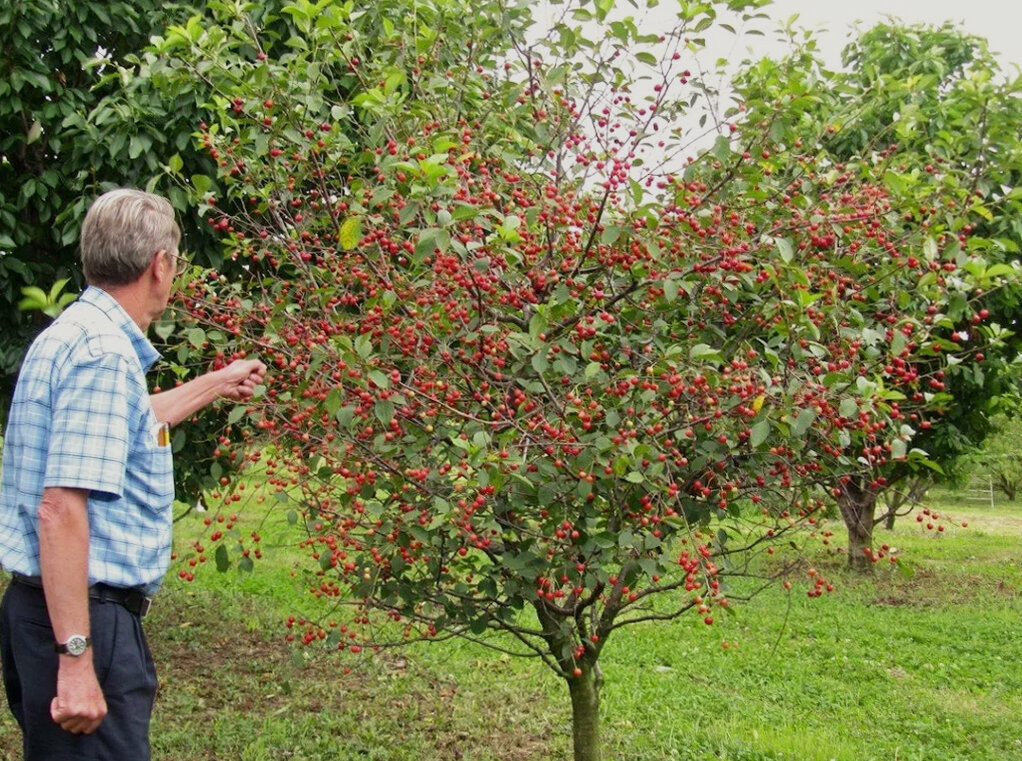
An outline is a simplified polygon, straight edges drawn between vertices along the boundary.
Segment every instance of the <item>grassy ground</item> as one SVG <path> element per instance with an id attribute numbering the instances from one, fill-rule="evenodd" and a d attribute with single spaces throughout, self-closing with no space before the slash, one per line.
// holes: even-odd
<path id="1" fill-rule="evenodd" d="M 951 526 L 941 535 L 921 531 L 913 519 L 903 520 L 892 535 L 880 530 L 877 539 L 902 548 L 901 566 L 862 580 L 844 573 L 842 556 L 820 556 L 815 563 L 838 587 L 834 594 L 819 600 L 772 590 L 708 628 L 692 616 L 667 626 L 634 627 L 616 634 L 604 654 L 603 728 L 608 760 L 633 761 L 656 759 L 748 761 L 1009 761 L 1022 758 L 1022 507 L 977 508 L 938 494 L 934 506 L 969 522 L 967 530 Z M 305 599 L 285 567 L 276 563 L 243 577 L 206 571 L 191 585 L 170 579 L 146 625 L 162 677 L 153 734 L 154 754 L 159 761 L 238 760 L 431 759 L 458 761 L 543 761 L 570 757 L 570 711 L 564 686 L 534 663 L 509 659 L 471 644 L 455 642 L 416 647 L 366 662 L 347 675 L 333 657 L 285 646 L 283 618 Z M 19 735 L 6 715 L 0 721 L 0 758 L 15 758 Z"/>

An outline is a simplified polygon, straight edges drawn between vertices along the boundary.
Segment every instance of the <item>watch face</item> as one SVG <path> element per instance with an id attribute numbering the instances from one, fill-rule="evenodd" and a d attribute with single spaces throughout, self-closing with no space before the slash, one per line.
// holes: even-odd
<path id="1" fill-rule="evenodd" d="M 88 646 L 88 642 L 87 638 L 81 635 L 71 635 L 65 644 L 66 644 L 67 653 L 74 656 L 79 656 L 84 653 Z"/>

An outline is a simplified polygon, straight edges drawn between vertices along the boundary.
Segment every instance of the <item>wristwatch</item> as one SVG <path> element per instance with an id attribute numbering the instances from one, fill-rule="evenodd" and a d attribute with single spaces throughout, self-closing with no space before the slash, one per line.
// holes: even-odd
<path id="1" fill-rule="evenodd" d="M 56 653 L 70 655 L 76 657 L 80 656 L 85 653 L 90 644 L 90 638 L 86 636 L 78 634 L 73 634 L 62 644 L 59 643 L 55 645 Z"/>

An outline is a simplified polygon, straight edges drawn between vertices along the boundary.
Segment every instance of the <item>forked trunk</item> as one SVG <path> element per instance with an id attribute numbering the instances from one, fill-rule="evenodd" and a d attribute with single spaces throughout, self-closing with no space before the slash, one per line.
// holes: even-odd
<path id="1" fill-rule="evenodd" d="M 838 505 L 848 533 L 848 568 L 862 572 L 869 572 L 872 568 L 872 560 L 867 552 L 872 546 L 872 541 L 877 494 L 875 490 L 853 481 L 842 486 L 841 493 L 837 499 Z"/>
<path id="2" fill-rule="evenodd" d="M 932 482 L 928 476 L 918 476 L 910 479 L 904 488 L 890 488 L 885 493 L 887 504 L 887 512 L 884 518 L 885 528 L 890 531 L 894 529 L 896 518 L 911 511 L 911 507 L 903 512 L 902 508 L 907 504 L 916 505 L 923 499 Z"/>
<path id="3" fill-rule="evenodd" d="M 581 658 L 574 655 L 575 646 L 569 630 L 562 626 L 562 621 L 541 600 L 534 605 L 544 631 L 545 638 L 558 667 L 557 671 L 565 680 L 569 690 L 572 708 L 573 761 L 600 761 L 602 757 L 600 734 L 599 695 L 603 681 L 598 662 L 599 653 L 606 641 L 606 632 L 598 645 L 593 645 Z"/>
<path id="4" fill-rule="evenodd" d="M 602 758 L 600 737 L 599 696 L 601 679 L 598 667 L 585 664 L 581 666 L 582 675 L 567 679 L 572 705 L 572 723 L 574 754 L 574 761 L 598 761 Z"/>

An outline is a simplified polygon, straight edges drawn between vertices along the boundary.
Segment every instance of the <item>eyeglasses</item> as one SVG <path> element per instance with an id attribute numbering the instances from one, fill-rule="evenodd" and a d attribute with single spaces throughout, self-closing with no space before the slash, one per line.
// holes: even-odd
<path id="1" fill-rule="evenodd" d="M 186 255 L 178 252 L 172 254 L 168 253 L 167 256 L 172 257 L 174 263 L 175 275 L 178 276 L 182 275 L 188 268 L 190 266 L 190 262 Z"/>

